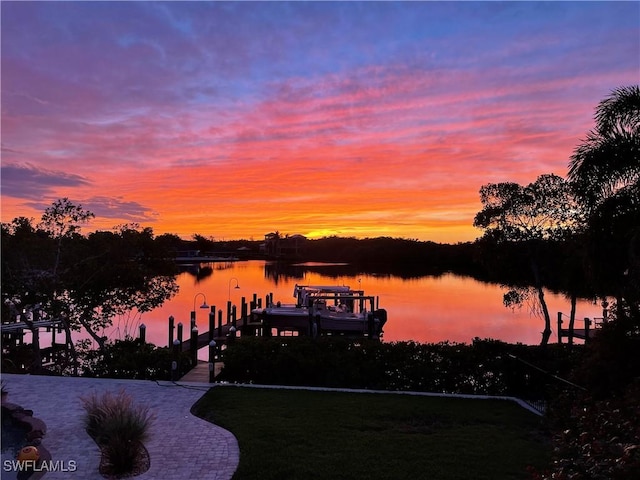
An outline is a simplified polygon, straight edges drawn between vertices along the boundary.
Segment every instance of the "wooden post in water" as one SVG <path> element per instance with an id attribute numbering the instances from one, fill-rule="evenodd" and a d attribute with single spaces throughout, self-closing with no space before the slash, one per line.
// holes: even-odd
<path id="1" fill-rule="evenodd" d="M 218 312 L 218 334 L 217 332 L 218 337 L 222 337 L 222 321 L 223 313 L 221 308 Z"/>
<path id="2" fill-rule="evenodd" d="M 227 310 L 226 319 L 226 323 L 228 326 L 231 322 L 231 306 L 232 304 L 230 300 L 228 301 L 227 302 Z"/>
<path id="3" fill-rule="evenodd" d="M 144 345 L 146 341 L 146 326 L 144 323 L 139 325 L 139 340 L 141 345 Z"/>
<path id="4" fill-rule="evenodd" d="M 40 347 L 39 333 L 39 329 L 37 326 L 31 329 L 32 333 L 32 346 L 34 355 L 33 362 L 33 371 L 37 373 L 42 369 L 42 357 Z"/>
<path id="5" fill-rule="evenodd" d="M 173 358 L 171 368 L 171 377 L 172 381 L 178 381 L 178 369 L 180 357 L 181 349 L 181 343 L 177 338 L 172 342 L 173 348 L 172 356 Z"/>
<path id="6" fill-rule="evenodd" d="M 182 347 L 183 337 L 183 326 L 182 322 L 179 322 L 177 326 L 177 339 L 179 342 L 180 347 Z"/>
<path id="7" fill-rule="evenodd" d="M 209 383 L 213 383 L 214 382 L 215 372 L 215 353 L 216 343 L 213 339 L 209 343 Z"/>
<path id="8" fill-rule="evenodd" d="M 170 315 L 169 320 L 169 338 L 168 347 L 171 347 L 173 344 L 173 338 L 175 326 L 174 325 L 174 317 Z"/>
<path id="9" fill-rule="evenodd" d="M 248 305 L 247 305 L 245 297 L 241 297 L 241 307 L 242 335 L 247 335 L 249 334 L 248 329 L 248 324 L 247 326 L 248 320 L 247 309 Z"/>
<path id="10" fill-rule="evenodd" d="M 232 308 L 231 318 L 232 320 L 232 326 L 237 329 L 237 321 L 236 323 L 237 312 L 236 305 L 233 305 Z"/>
<path id="11" fill-rule="evenodd" d="M 190 354 L 193 367 L 197 365 L 198 338 L 198 329 L 195 324 L 191 330 L 190 345 Z"/>
<path id="12" fill-rule="evenodd" d="M 562 342 L 562 322 L 563 324 L 562 317 L 562 312 L 558 312 L 557 315 L 557 329 L 558 343 L 561 344 Z"/>
<path id="13" fill-rule="evenodd" d="M 584 321 L 585 325 L 585 344 L 589 342 L 590 329 L 591 325 L 591 321 L 590 319 L 585 317 Z"/>
<path id="14" fill-rule="evenodd" d="M 235 326 L 232 325 L 229 330 L 229 332 L 227 336 L 227 339 L 228 345 L 232 345 L 235 341 L 236 335 L 236 330 Z"/>
<path id="15" fill-rule="evenodd" d="M 32 333 L 32 342 L 33 356 L 32 371 L 37 373 L 41 371 L 42 365 L 42 357 L 40 347 L 39 331 L 39 327 L 35 326 L 35 322 L 40 321 L 40 313 L 38 309 L 34 309 L 32 312 L 32 318 L 29 322 L 25 314 L 23 320 L 29 327 L 29 329 Z"/>
<path id="16" fill-rule="evenodd" d="M 209 319 L 208 340 L 210 343 L 213 339 L 215 327 L 215 316 L 216 318 L 215 311 L 216 307 L 211 305 L 211 309 L 209 313 Z"/>
<path id="17" fill-rule="evenodd" d="M 196 327 L 196 312 L 195 310 L 190 312 L 190 329 L 192 329 L 195 325 Z"/>

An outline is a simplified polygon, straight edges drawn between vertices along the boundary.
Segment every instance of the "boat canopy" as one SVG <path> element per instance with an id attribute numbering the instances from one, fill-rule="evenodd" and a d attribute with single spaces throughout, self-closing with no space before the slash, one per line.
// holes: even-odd
<path id="1" fill-rule="evenodd" d="M 305 296 L 309 294 L 326 293 L 350 293 L 351 291 L 350 286 L 313 286 L 299 285 L 295 284 L 293 297 L 297 299 L 300 295 Z"/>

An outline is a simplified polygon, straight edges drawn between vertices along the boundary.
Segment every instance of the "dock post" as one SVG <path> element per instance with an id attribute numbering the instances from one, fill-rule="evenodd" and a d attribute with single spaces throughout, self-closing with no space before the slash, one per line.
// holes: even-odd
<path id="1" fill-rule="evenodd" d="M 182 347 L 183 339 L 183 326 L 182 322 L 179 322 L 177 326 L 177 339 L 181 348 Z"/>
<path id="2" fill-rule="evenodd" d="M 562 344 L 562 322 L 563 324 L 562 317 L 562 312 L 558 312 L 557 315 L 557 330 L 558 344 Z"/>
<path id="3" fill-rule="evenodd" d="M 146 342 L 146 326 L 144 323 L 139 326 L 139 340 L 141 345 L 144 345 Z"/>
<path id="4" fill-rule="evenodd" d="M 589 318 L 585 317 L 584 321 L 585 325 L 585 344 L 589 342 L 590 329 L 591 325 L 591 321 Z"/>
<path id="5" fill-rule="evenodd" d="M 237 312 L 236 305 L 233 305 L 232 307 L 231 314 L 231 318 L 232 326 L 235 328 L 237 328 L 237 321 L 236 323 Z"/>
<path id="6" fill-rule="evenodd" d="M 190 314 L 190 328 L 192 329 L 196 324 L 196 311 L 191 311 Z"/>
<path id="7" fill-rule="evenodd" d="M 192 364 L 195 367 L 197 363 L 198 340 L 198 328 L 194 325 L 191 330 L 190 347 L 190 353 Z"/>
<path id="8" fill-rule="evenodd" d="M 173 344 L 173 349 L 172 358 L 173 356 L 171 367 L 171 381 L 177 381 L 178 377 L 178 371 L 179 361 L 181 349 L 181 342 L 177 339 L 175 339 L 172 344 Z"/>
<path id="9" fill-rule="evenodd" d="M 31 330 L 32 334 L 32 344 L 34 355 L 32 366 L 33 370 L 31 371 L 38 373 L 42 368 L 42 357 L 40 347 L 39 332 L 39 328 L 36 326 Z"/>
<path id="10" fill-rule="evenodd" d="M 174 323 L 174 317 L 170 315 L 169 320 L 169 338 L 168 347 L 171 347 L 173 344 L 173 338 L 175 326 Z"/>
<path id="11" fill-rule="evenodd" d="M 215 374 L 215 353 L 216 343 L 213 339 L 209 343 L 209 383 L 213 383 L 214 382 Z"/>
<path id="12" fill-rule="evenodd" d="M 248 335 L 248 329 L 247 322 L 248 324 L 247 308 L 247 304 L 244 295 L 241 299 L 241 314 L 242 328 L 241 326 L 242 335 Z"/>
<path id="13" fill-rule="evenodd" d="M 222 319 L 223 313 L 221 308 L 218 312 L 218 337 L 222 337 Z"/>
<path id="14" fill-rule="evenodd" d="M 209 315 L 209 326 L 208 333 L 209 331 L 208 339 L 210 343 L 213 339 L 215 326 L 215 316 L 216 318 L 215 311 L 216 307 L 211 305 L 211 309 Z"/>
<path id="15" fill-rule="evenodd" d="M 227 302 L 227 308 L 226 323 L 227 325 L 231 323 L 231 306 L 232 304 L 230 300 L 228 301 Z"/>
<path id="16" fill-rule="evenodd" d="M 227 336 L 228 340 L 228 345 L 232 345 L 235 341 L 236 335 L 236 330 L 235 326 L 231 326 L 229 330 L 229 332 Z"/>
<path id="17" fill-rule="evenodd" d="M 262 336 L 267 337 L 271 337 L 271 327 L 269 323 L 268 318 L 264 312 L 261 316 L 262 330 Z"/>

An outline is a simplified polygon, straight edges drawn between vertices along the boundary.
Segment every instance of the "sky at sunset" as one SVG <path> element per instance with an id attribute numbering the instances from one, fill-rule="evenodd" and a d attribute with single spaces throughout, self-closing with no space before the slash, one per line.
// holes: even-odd
<path id="1" fill-rule="evenodd" d="M 545 172 L 565 176 L 570 155 L 592 126 L 595 106 L 616 87 L 640 83 L 640 2 L 302 2 L 1 2 L 2 222 L 24 215 L 38 220 L 46 206 L 65 196 L 97 215 L 85 232 L 132 222 L 189 239 L 195 233 L 218 239 L 260 238 L 272 231 L 316 237 L 331 235 L 363 237 L 388 236 L 450 242 L 473 240 L 482 233 L 471 225 L 481 207 L 478 192 L 483 183 L 507 181 L 529 183 Z"/>

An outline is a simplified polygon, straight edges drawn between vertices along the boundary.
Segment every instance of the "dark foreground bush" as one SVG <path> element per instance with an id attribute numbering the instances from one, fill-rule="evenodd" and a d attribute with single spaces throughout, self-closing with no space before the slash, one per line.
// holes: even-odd
<path id="1" fill-rule="evenodd" d="M 90 350 L 86 352 L 83 364 L 83 376 L 94 377 L 119 378 L 153 380 L 171 380 L 171 366 L 173 359 L 172 352 L 167 348 L 160 348 L 150 343 L 140 344 L 139 340 L 127 338 L 123 340 L 116 340 L 115 342 L 106 344 L 104 350 Z M 178 364 L 178 377 L 182 376 L 192 368 L 191 361 L 188 352 L 181 354 Z"/>
<path id="2" fill-rule="evenodd" d="M 295 385 L 388 390 L 404 390 L 475 394 L 512 394 L 517 379 L 525 375 L 521 370 L 523 363 L 513 359 L 518 358 L 561 376 L 569 371 L 580 355 L 580 349 L 569 350 L 559 346 L 539 347 L 507 344 L 499 341 L 477 339 L 471 344 L 449 343 L 424 344 L 413 342 L 383 342 L 349 339 L 342 337 L 324 337 L 313 339 L 308 337 L 264 338 L 245 337 L 239 339 L 225 351 L 224 368 L 219 380 L 242 383 Z"/>
<path id="3" fill-rule="evenodd" d="M 550 415 L 551 426 L 553 431 L 554 461 L 546 471 L 535 474 L 534 478 L 538 480 L 619 480 L 636 479 L 640 470 L 640 405 L 640 381 L 629 387 L 625 393 L 606 399 L 596 399 L 585 393 L 572 398 L 559 398 Z"/>
<path id="4" fill-rule="evenodd" d="M 550 427 L 553 432 L 554 460 L 547 471 L 537 474 L 536 479 L 553 480 L 623 480 L 640 478 L 640 366 L 640 340 L 635 326 L 640 324 L 636 305 L 636 310 L 622 316 L 604 327 L 585 350 L 585 359 L 576 370 L 574 378 L 585 387 L 585 391 L 559 396 L 551 405 L 548 417 Z"/>

